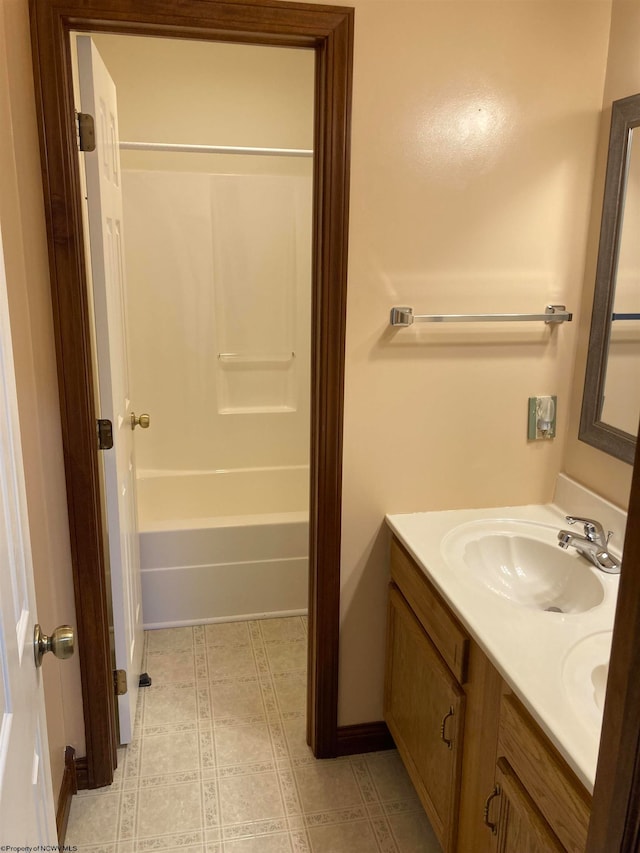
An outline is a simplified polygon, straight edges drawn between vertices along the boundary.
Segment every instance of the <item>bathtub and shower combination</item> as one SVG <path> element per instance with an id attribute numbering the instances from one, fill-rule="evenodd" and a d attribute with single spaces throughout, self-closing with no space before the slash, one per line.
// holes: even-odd
<path id="1" fill-rule="evenodd" d="M 157 153 L 144 151 L 146 167 L 123 168 L 123 202 L 127 228 L 127 317 L 132 329 L 130 367 L 132 394 L 152 414 L 152 429 L 136 437 L 138 518 L 144 626 L 156 628 L 307 613 L 308 600 L 309 484 L 312 184 L 310 157 L 289 174 L 217 173 L 189 158 L 209 157 L 203 153 L 184 154 L 173 169 L 156 162 Z M 185 426 L 183 412 L 195 413 Z"/>
<path id="2" fill-rule="evenodd" d="M 308 591 L 308 530 L 309 466 L 292 467 L 241 469 L 208 472 L 139 472 L 137 480 L 142 589 L 145 628 L 171 627 L 256 618 L 306 614 Z"/>

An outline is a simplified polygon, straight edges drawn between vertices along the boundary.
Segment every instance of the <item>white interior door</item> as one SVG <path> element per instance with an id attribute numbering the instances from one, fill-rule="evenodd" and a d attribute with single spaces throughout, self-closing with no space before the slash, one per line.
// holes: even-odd
<path id="1" fill-rule="evenodd" d="M 3 254 L 0 238 L 0 844 L 23 848 L 57 844 L 57 839 L 46 726 L 41 670 L 36 668 L 34 657 L 35 598 L 16 395 Z"/>
<path id="2" fill-rule="evenodd" d="M 127 693 L 118 698 L 121 743 L 129 743 L 132 737 L 142 660 L 143 640 L 139 552 L 136 499 L 134 436 L 131 424 L 131 405 L 129 382 L 122 211 L 122 197 L 116 95 L 115 86 L 90 36 L 78 36 L 77 43 L 81 111 L 93 115 L 95 123 L 96 149 L 85 153 L 91 264 L 98 371 L 100 417 L 112 421 L 114 449 L 103 451 L 113 607 L 116 667 L 127 672 Z"/>

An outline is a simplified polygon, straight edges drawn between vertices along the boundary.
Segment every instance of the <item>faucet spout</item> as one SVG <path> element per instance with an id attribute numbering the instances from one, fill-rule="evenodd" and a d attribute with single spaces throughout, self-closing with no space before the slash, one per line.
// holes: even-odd
<path id="1" fill-rule="evenodd" d="M 569 546 L 572 542 L 573 536 L 569 531 L 560 531 L 558 534 L 558 544 L 562 549 L 567 550 Z"/>

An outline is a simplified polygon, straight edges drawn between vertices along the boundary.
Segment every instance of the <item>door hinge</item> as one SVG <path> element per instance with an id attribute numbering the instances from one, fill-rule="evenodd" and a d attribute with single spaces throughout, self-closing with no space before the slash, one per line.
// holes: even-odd
<path id="1" fill-rule="evenodd" d="M 90 113 L 76 113 L 78 140 L 78 146 L 80 151 L 86 152 L 90 152 L 94 151 L 96 147 L 95 128 L 94 118 Z"/>
<path id="2" fill-rule="evenodd" d="M 115 695 L 118 696 L 123 695 L 127 693 L 127 681 L 126 670 L 118 669 L 114 671 L 114 683 Z"/>
<path id="3" fill-rule="evenodd" d="M 98 446 L 100 450 L 107 450 L 113 448 L 113 429 L 112 422 L 107 419 L 98 419 L 97 424 Z"/>

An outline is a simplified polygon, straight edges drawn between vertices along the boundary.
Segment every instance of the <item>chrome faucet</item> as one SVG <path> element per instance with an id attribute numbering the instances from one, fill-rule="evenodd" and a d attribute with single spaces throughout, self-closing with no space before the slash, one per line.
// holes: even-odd
<path id="1" fill-rule="evenodd" d="M 610 553 L 608 549 L 608 543 L 611 536 L 611 530 L 606 534 L 601 524 L 595 520 L 570 516 L 565 516 L 568 524 L 582 523 L 584 527 L 584 535 L 576 534 L 570 531 L 562 530 L 558 533 L 558 545 L 565 550 L 570 546 L 575 547 L 578 552 L 584 556 L 599 569 L 608 573 L 620 573 L 621 565 Z"/>

